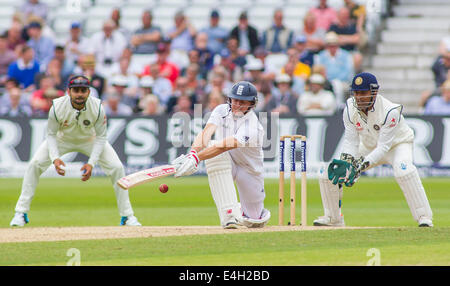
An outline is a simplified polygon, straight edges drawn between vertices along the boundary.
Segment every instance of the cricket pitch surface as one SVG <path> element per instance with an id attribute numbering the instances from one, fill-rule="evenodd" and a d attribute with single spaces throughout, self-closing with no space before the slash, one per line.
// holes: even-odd
<path id="1" fill-rule="evenodd" d="M 245 227 L 240 227 L 237 229 L 224 229 L 219 226 L 144 226 L 140 227 L 120 226 L 113 226 L 97 227 L 34 227 L 12 228 L 0 228 L 0 243 L 23 242 L 63 241 L 78 240 L 107 239 L 161 237 L 191 235 L 231 234 L 261 232 L 276 232 L 299 231 L 312 231 L 342 229 L 371 229 L 379 227 L 336 227 L 314 226 L 268 226 L 261 228 L 249 229 Z"/>

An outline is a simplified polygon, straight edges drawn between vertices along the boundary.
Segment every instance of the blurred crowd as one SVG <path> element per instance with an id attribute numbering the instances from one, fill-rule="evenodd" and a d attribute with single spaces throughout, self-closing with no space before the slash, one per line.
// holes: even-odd
<path id="1" fill-rule="evenodd" d="M 52 100 L 65 94 L 67 79 L 74 74 L 83 74 L 92 81 L 91 95 L 101 99 L 108 115 L 149 115 L 170 114 L 181 111 L 193 114 L 194 104 L 202 104 L 204 113 L 210 111 L 218 105 L 226 102 L 226 95 L 235 81 L 246 80 L 252 82 L 260 93 L 256 111 L 278 112 L 283 114 L 330 115 L 343 106 L 348 95 L 348 86 L 354 74 L 360 70 L 363 58 L 360 50 L 366 45 L 367 39 L 365 31 L 365 7 L 350 0 L 343 1 L 343 5 L 338 11 L 328 6 L 326 0 L 317 0 L 316 6 L 310 9 L 304 17 L 298 17 L 303 23 L 302 31 L 293 31 L 283 24 L 283 10 L 277 8 L 273 13 L 273 18 L 267 20 L 268 28 L 259 32 L 253 25 L 245 10 L 239 15 L 236 25 L 230 30 L 221 26 L 219 10 L 211 10 L 208 26 L 197 29 L 191 24 L 187 15 L 180 11 L 175 14 L 172 28 L 164 32 L 154 21 L 151 9 L 142 11 L 142 27 L 132 32 L 121 25 L 120 8 L 112 10 L 110 19 L 105 21 L 101 30 L 87 38 L 80 22 L 73 22 L 67 32 L 68 38 L 63 42 L 57 41 L 51 28 L 46 22 L 48 10 L 45 4 L 35 0 L 30 0 L 13 16 L 11 27 L 0 36 L 0 115 L 17 116 L 46 115 L 51 106 Z"/>
<path id="2" fill-rule="evenodd" d="M 431 68 L 433 73 L 435 86 L 433 90 L 428 90 L 423 92 L 420 103 L 421 106 L 425 115 L 450 115 L 450 36 L 442 38 L 439 48 L 439 54 L 435 60 Z"/>

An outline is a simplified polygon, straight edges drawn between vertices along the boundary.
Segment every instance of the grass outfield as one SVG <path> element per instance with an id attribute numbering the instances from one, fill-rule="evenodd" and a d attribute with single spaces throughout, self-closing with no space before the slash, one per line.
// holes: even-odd
<path id="1" fill-rule="evenodd" d="M 366 252 L 372 247 L 380 250 L 381 265 L 450 265 L 450 207 L 449 179 L 437 178 L 423 180 L 434 215 L 434 229 L 418 228 L 410 213 L 402 193 L 394 179 L 382 179 L 362 178 L 352 189 L 345 189 L 343 211 L 347 226 L 365 226 L 390 227 L 381 229 L 335 230 L 259 233 L 243 233 L 228 235 L 198 235 L 178 237 L 162 237 L 50 242 L 0 243 L 0 265 L 65 265 L 69 259 L 65 254 L 70 247 L 81 250 L 81 265 L 365 265 L 369 259 Z M 108 178 L 94 178 L 84 183 L 77 179 L 60 178 L 56 179 L 42 178 L 38 187 L 29 215 L 31 222 L 27 227 L 60 226 L 116 226 L 120 221 L 113 191 Z M 218 225 L 217 213 L 209 191 L 206 176 L 164 180 L 169 186 L 169 192 L 162 194 L 158 191 L 158 186 L 162 181 L 137 187 L 129 192 L 136 216 L 144 226 Z M 7 228 L 14 212 L 14 207 L 20 192 L 21 179 L 0 179 L 0 227 Z M 308 223 L 323 213 L 317 180 L 310 180 L 308 184 Z M 278 181 L 266 179 L 265 184 L 267 195 L 265 205 L 272 213 L 271 226 L 277 223 Z M 286 203 L 285 212 L 287 222 L 289 208 Z M 297 206 L 297 219 L 301 211 Z M 285 190 L 288 198 L 288 183 Z"/>

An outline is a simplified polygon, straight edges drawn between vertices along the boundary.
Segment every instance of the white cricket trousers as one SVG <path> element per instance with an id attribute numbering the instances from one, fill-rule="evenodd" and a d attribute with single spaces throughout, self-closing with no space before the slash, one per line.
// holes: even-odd
<path id="1" fill-rule="evenodd" d="M 245 215 L 251 218 L 258 219 L 260 218 L 264 205 L 265 194 L 264 187 L 264 179 L 262 175 L 255 175 L 250 173 L 244 168 L 236 164 L 231 159 L 232 163 L 232 175 L 237 187 L 242 210 Z"/>
<path id="2" fill-rule="evenodd" d="M 40 146 L 29 163 L 24 176 L 21 193 L 15 209 L 15 211 L 25 213 L 29 212 L 31 203 L 41 174 L 45 172 L 52 163 L 49 155 L 48 144 L 46 139 Z M 109 176 L 113 185 L 119 210 L 120 216 L 129 216 L 133 215 L 132 207 L 129 198 L 128 191 L 121 188 L 116 184 L 117 180 L 124 176 L 125 174 L 123 166 L 115 151 L 110 144 L 106 141 L 104 149 L 99 158 L 98 163 L 107 176 Z M 93 143 L 91 142 L 74 145 L 73 143 L 58 140 L 58 149 L 61 156 L 70 152 L 79 152 L 89 156 L 93 147 Z"/>

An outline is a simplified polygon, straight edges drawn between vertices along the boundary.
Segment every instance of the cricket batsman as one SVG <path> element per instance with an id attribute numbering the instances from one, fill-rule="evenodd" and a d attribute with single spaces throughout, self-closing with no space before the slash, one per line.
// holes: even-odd
<path id="1" fill-rule="evenodd" d="M 205 160 L 210 189 L 218 211 L 220 221 L 223 228 L 228 229 L 237 228 L 239 224 L 251 228 L 264 227 L 270 218 L 270 212 L 264 208 L 264 201 L 265 197 L 263 173 L 263 152 L 262 148 L 264 132 L 263 128 L 253 110 L 257 102 L 257 91 L 254 85 L 246 81 L 242 81 L 235 84 L 228 95 L 227 103 L 217 106 L 213 111 L 203 131 L 197 135 L 191 147 L 190 152 L 175 159 L 172 164 L 176 166 L 176 177 L 191 175 L 197 171 L 199 162 Z M 239 192 L 240 204 L 237 198 L 234 181 Z M 215 140 L 210 139 L 215 135 Z"/>
<path id="2" fill-rule="evenodd" d="M 114 188 L 121 219 L 120 225 L 135 226 L 141 225 L 134 215 L 127 190 L 123 190 L 115 182 L 124 176 L 124 169 L 120 160 L 112 147 L 107 140 L 107 122 L 105 112 L 99 99 L 90 96 L 90 83 L 87 77 L 76 75 L 69 80 L 68 87 L 68 94 L 52 101 L 53 105 L 49 111 L 47 130 L 47 137 L 37 150 L 30 162 L 24 176 L 21 193 L 15 209 L 15 214 L 10 224 L 12 226 L 23 226 L 30 221 L 27 216 L 40 176 L 52 163 L 59 175 L 65 176 L 65 165 L 60 156 L 70 152 L 80 152 L 89 157 L 88 162 L 82 166 L 82 181 L 87 181 L 91 176 L 92 170 L 97 162 L 110 178 Z"/>
<path id="3" fill-rule="evenodd" d="M 323 166 L 319 172 L 319 183 L 324 211 L 324 216 L 320 217 L 313 222 L 315 226 L 345 226 L 344 219 L 341 210 L 343 190 L 343 185 L 350 187 L 356 182 L 362 172 L 381 164 L 388 164 L 392 166 L 395 178 L 405 197 L 413 217 L 418 223 L 420 227 L 432 227 L 432 212 L 423 186 L 417 170 L 413 163 L 413 145 L 414 135 L 412 130 L 407 124 L 402 114 L 402 106 L 391 102 L 378 93 L 379 86 L 376 77 L 372 74 L 363 72 L 355 76 L 352 81 L 351 88 L 352 96 L 347 100 L 343 115 L 343 119 L 345 128 L 344 141 L 340 160 L 334 159 L 327 167 Z"/>

